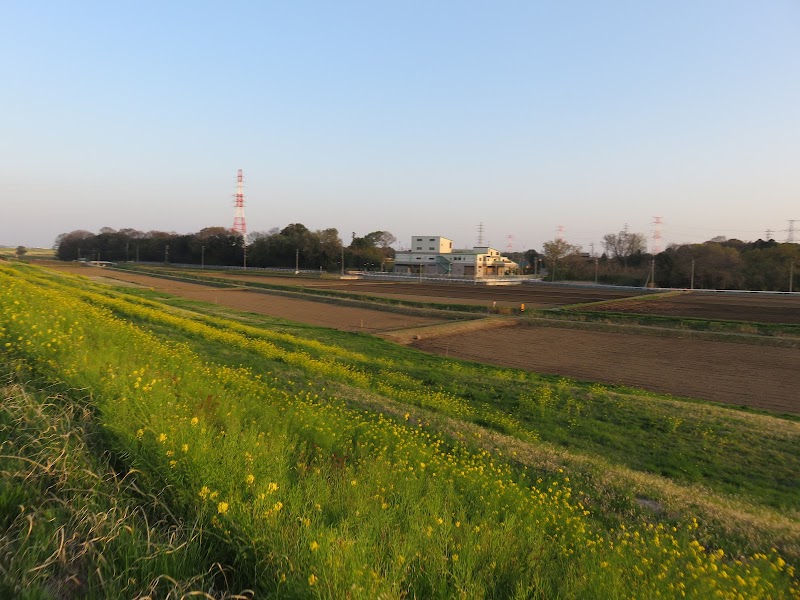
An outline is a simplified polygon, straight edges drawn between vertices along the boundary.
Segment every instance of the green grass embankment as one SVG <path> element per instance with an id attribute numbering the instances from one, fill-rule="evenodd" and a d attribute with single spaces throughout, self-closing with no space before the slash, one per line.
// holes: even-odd
<path id="1" fill-rule="evenodd" d="M 576 446 L 588 431 L 575 429 L 583 420 L 595 427 L 604 422 L 616 433 L 600 443 L 596 455 L 626 454 L 622 436 L 642 428 L 653 442 L 672 439 L 699 440 L 694 421 L 709 418 L 693 413 L 691 426 L 664 420 L 659 397 L 640 410 L 639 396 L 513 371 L 430 357 L 365 336 L 310 329 L 289 331 L 256 327 L 217 317 L 176 314 L 163 304 L 27 269 L 0 267 L 0 341 L 5 355 L 23 362 L 38 377 L 58 382 L 67 390 L 86 389 L 104 432 L 102 445 L 121 465 L 138 471 L 174 514 L 212 531 L 214 557 L 230 568 L 229 589 L 252 587 L 267 595 L 334 597 L 413 594 L 419 597 L 628 597 L 681 595 L 735 597 L 745 586 L 750 597 L 798 594 L 792 567 L 755 537 L 756 550 L 744 554 L 718 536 L 711 549 L 702 524 L 690 519 L 674 524 L 654 513 L 640 518 L 617 509 L 618 524 L 610 524 L 594 488 L 572 484 L 584 474 L 569 460 L 553 472 L 486 449 L 480 441 L 487 432 L 519 446 L 514 451 L 536 450 L 543 436 L 531 424 L 547 419 L 562 423 L 559 434 Z M 742 492 L 756 504 L 783 503 L 793 492 L 773 484 L 765 496 L 752 489 Z M 786 438 L 770 441 L 781 457 L 794 451 L 794 424 L 787 420 Z M 745 470 L 728 475 L 743 482 L 756 475 Z M 729 428 L 745 427 L 731 417 Z"/>

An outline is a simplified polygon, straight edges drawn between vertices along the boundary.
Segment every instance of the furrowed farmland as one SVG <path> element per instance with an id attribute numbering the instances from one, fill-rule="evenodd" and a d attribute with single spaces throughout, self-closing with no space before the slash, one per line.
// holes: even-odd
<path id="1" fill-rule="evenodd" d="M 206 297 L 184 302 L 145 287 L 125 289 L 35 267 L 0 262 L 0 347 L 5 381 L 0 419 L 0 597 L 174 597 L 467 598 L 800 598 L 797 569 L 800 564 L 800 423 L 796 418 L 750 413 L 708 403 L 684 402 L 656 394 L 428 354 L 372 336 L 294 323 L 272 315 L 238 312 Z M 382 313 L 397 321 L 374 329 L 447 326 L 437 317 Z"/>

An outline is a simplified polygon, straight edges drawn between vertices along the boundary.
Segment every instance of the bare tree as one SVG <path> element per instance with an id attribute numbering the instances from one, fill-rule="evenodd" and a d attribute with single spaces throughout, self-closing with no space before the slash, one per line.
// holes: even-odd
<path id="1" fill-rule="evenodd" d="M 627 232 L 627 229 L 615 234 L 606 234 L 603 238 L 603 244 L 607 255 L 622 262 L 623 266 L 627 266 L 628 259 L 635 254 L 646 252 L 646 238 L 644 234 Z"/>

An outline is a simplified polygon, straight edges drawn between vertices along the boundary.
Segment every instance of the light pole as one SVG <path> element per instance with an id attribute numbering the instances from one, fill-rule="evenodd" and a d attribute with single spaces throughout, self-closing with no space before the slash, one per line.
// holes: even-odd
<path id="1" fill-rule="evenodd" d="M 691 290 L 695 289 L 694 288 L 694 282 L 695 264 L 695 260 L 693 259 L 692 258 L 691 265 L 690 287 Z"/>
<path id="2" fill-rule="evenodd" d="M 299 274 L 299 249 L 296 249 L 296 258 L 295 273 L 296 275 Z"/>
<path id="3" fill-rule="evenodd" d="M 169 244 L 166 244 L 165 247 L 165 257 L 164 262 L 167 263 L 169 262 Z"/>
<path id="4" fill-rule="evenodd" d="M 201 247 L 201 269 L 204 269 L 204 255 L 205 247 L 203 244 Z"/>

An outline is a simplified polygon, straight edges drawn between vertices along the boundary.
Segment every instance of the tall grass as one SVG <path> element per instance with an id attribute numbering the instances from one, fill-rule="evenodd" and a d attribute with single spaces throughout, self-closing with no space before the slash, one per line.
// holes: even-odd
<path id="1" fill-rule="evenodd" d="M 264 594 L 330 597 L 635 597 L 650 596 L 736 597 L 744 590 L 750 598 L 799 594 L 793 567 L 769 549 L 750 556 L 729 557 L 724 549 L 706 549 L 695 539 L 696 523 L 674 530 L 660 523 L 605 530 L 572 490 L 568 472 L 546 480 L 490 454 L 437 434 L 423 424 L 350 408 L 344 399 L 321 395 L 324 379 L 340 372 L 322 360 L 294 356 L 288 366 L 319 375 L 309 384 L 293 388 L 250 368 L 210 362 L 188 344 L 172 342 L 77 296 L 72 289 L 37 285 L 20 276 L 21 271 L 0 267 L 0 345 L 6 355 L 20 361 L 35 374 L 71 389 L 86 389 L 102 430 L 101 443 L 126 468 L 136 470 L 141 487 L 157 492 L 159 501 L 178 517 L 212 532 L 205 547 L 218 562 L 231 567 L 230 590 L 251 587 Z M 226 332 L 189 320 L 159 321 L 166 328 L 218 336 Z M 258 353 L 245 336 L 225 338 Z"/>

